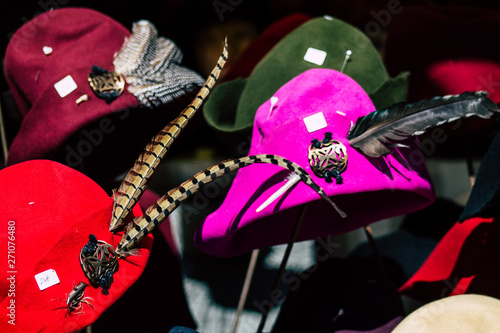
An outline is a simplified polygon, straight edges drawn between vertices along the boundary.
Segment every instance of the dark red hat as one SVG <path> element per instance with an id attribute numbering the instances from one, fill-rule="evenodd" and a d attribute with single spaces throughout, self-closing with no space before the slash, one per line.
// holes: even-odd
<path id="1" fill-rule="evenodd" d="M 401 288 L 401 292 L 417 299 L 427 301 L 437 299 L 449 295 L 468 293 L 479 293 L 500 298 L 500 286 L 498 282 L 500 278 L 500 267 L 494 264 L 500 254 L 500 214 L 500 205 L 498 193 L 500 181 L 498 179 L 500 148 L 500 133 L 497 133 L 483 158 L 473 187 L 464 209 L 456 222 L 440 241 L 420 268 Z"/>
<path id="2" fill-rule="evenodd" d="M 496 103 L 500 103 L 500 51 L 496 42 L 500 36 L 500 10 L 466 6 L 451 6 L 431 7 L 409 6 L 400 13 L 394 16 L 388 27 L 386 42 L 384 46 L 384 62 L 390 74 L 406 71 L 410 71 L 408 98 L 410 102 L 431 98 L 435 96 L 453 94 L 459 94 L 465 91 L 488 91 L 491 95 L 491 99 Z"/>
<path id="3" fill-rule="evenodd" d="M 400 289 L 401 293 L 417 300 L 427 302 L 453 295 L 476 293 L 500 298 L 500 286 L 498 282 L 500 278 L 500 267 L 495 264 L 500 253 L 500 218 L 472 218 L 461 223 L 456 223 L 438 244 L 421 267 Z"/>
<path id="4" fill-rule="evenodd" d="M 5 72 L 10 91 L 23 120 L 10 148 L 8 159 L 9 165 L 36 158 L 53 159 L 76 168 L 86 158 L 96 165 L 97 172 L 122 172 L 130 167 L 149 139 L 178 114 L 204 81 L 197 73 L 179 65 L 182 59 L 182 53 L 172 41 L 158 36 L 158 32 L 151 22 L 144 20 L 133 23 L 132 32 L 111 18 L 94 10 L 82 8 L 63 8 L 38 15 L 15 32 L 8 45 L 5 57 Z M 88 176 L 90 167 L 84 171 Z"/>
<path id="5" fill-rule="evenodd" d="M 497 44 L 500 37 L 500 13 L 499 9 L 454 5 L 426 7 L 410 5 L 400 13 L 392 16 L 384 45 L 384 62 L 390 74 L 406 71 L 410 72 L 408 84 L 408 101 L 413 102 L 438 96 L 456 94 L 460 94 L 466 91 L 487 91 L 494 102 L 500 104 L 500 49 Z M 496 127 L 494 120 L 470 118 L 459 125 L 441 125 L 448 139 L 429 150 L 428 154 L 439 156 L 464 157 L 463 143 L 466 142 L 475 149 L 470 149 L 470 155 L 480 157 L 486 149 L 490 134 Z M 436 140 L 427 134 L 422 136 L 422 142 Z"/>
<path id="6" fill-rule="evenodd" d="M 23 162 L 6 168 L 0 171 L 0 182 L 2 189 L 0 196 L 2 203 L 0 210 L 3 230 L 0 237 L 0 245 L 6 252 L 6 258 L 1 263 L 0 301 L 4 310 L 4 319 L 0 323 L 0 331 L 39 332 L 52 332 L 77 331 L 91 324 L 132 286 L 142 273 L 148 260 L 152 244 L 152 236 L 147 237 L 138 248 L 138 255 L 118 260 L 118 269 L 113 276 L 113 281 L 106 293 L 102 288 L 94 286 L 85 275 L 80 263 L 80 254 L 83 247 L 87 245 L 90 235 L 115 247 L 121 238 L 120 234 L 112 234 L 108 229 L 112 211 L 112 200 L 101 187 L 88 177 L 73 169 L 56 162 L 45 160 Z M 69 311 L 67 300 L 70 293 L 81 281 L 87 285 L 80 303 L 74 303 L 74 311 Z M 136 209 L 132 215 L 137 216 L 141 214 L 140 209 Z"/>

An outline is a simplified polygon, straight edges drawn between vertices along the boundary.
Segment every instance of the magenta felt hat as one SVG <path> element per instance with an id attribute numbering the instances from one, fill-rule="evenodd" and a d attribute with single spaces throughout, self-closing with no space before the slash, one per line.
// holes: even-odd
<path id="1" fill-rule="evenodd" d="M 6 50 L 4 67 L 6 79 L 22 121 L 20 128 L 11 145 L 8 158 L 9 165 L 36 158 L 53 159 L 76 168 L 83 159 L 98 160 L 98 171 L 122 172 L 121 167 L 128 168 L 147 142 L 163 126 L 176 116 L 204 81 L 198 74 L 180 65 L 182 53 L 171 40 L 158 36 L 158 32 L 151 22 L 143 20 L 135 22 L 130 31 L 118 22 L 107 16 L 92 9 L 67 7 L 43 13 L 20 27 L 12 36 Z M 102 159 L 116 157 L 111 169 Z M 128 149 L 116 149 L 121 145 Z"/>
<path id="2" fill-rule="evenodd" d="M 275 154 L 291 160 L 303 167 L 334 202 L 346 213 L 347 217 L 343 218 L 325 201 L 303 183 L 299 183 L 270 205 L 257 214 L 256 209 L 285 183 L 288 172 L 272 165 L 255 165 L 239 170 L 222 205 L 205 219 L 196 230 L 195 243 L 202 251 L 216 256 L 229 257 L 256 249 L 286 243 L 289 239 L 301 205 L 308 203 L 297 241 L 344 233 L 383 219 L 416 211 L 430 204 L 436 197 L 416 139 L 412 138 L 403 142 L 409 147 L 399 149 L 399 154 L 394 153 L 383 158 L 369 158 L 350 146 L 346 137 L 350 128 L 358 118 L 376 110 L 365 91 L 351 78 L 337 71 L 329 69 L 311 69 L 297 76 L 285 84 L 267 101 L 259 107 L 256 114 L 249 154 Z M 342 183 L 315 175 L 308 160 L 309 149 L 314 138 L 322 142 L 328 131 L 336 142 L 333 149 L 338 150 L 340 155 L 347 156 L 346 170 L 341 173 Z"/>

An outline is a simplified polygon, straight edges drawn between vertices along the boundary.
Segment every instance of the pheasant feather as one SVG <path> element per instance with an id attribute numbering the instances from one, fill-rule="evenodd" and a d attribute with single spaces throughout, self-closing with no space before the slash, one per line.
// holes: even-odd
<path id="1" fill-rule="evenodd" d="M 177 118 L 173 120 L 155 136 L 150 141 L 142 153 L 135 162 L 133 167 L 128 173 L 118 189 L 114 194 L 114 200 L 113 215 L 111 220 L 109 229 L 114 230 L 123 224 L 125 218 L 139 199 L 145 189 L 150 178 L 158 165 L 178 136 L 198 110 L 215 84 L 227 59 L 227 39 L 224 45 L 223 51 L 216 65 L 202 88 L 193 100 L 180 114 Z"/>
<path id="2" fill-rule="evenodd" d="M 113 65 L 116 72 L 123 75 L 128 84 L 128 91 L 136 97 L 142 106 L 151 107 L 165 104 L 203 85 L 204 80 L 200 75 L 191 70 L 180 65 L 183 56 L 181 51 L 172 40 L 158 36 L 158 32 L 152 23 L 146 20 L 142 20 L 133 24 L 131 35 L 114 57 Z"/>
<path id="3" fill-rule="evenodd" d="M 255 163 L 269 163 L 277 165 L 287 169 L 297 174 L 301 180 L 318 193 L 321 197 L 329 202 L 337 211 L 343 217 L 347 216 L 331 200 L 321 188 L 316 184 L 305 170 L 295 163 L 276 155 L 254 155 L 232 160 L 227 160 L 204 170 L 200 172 L 179 186 L 171 190 L 154 204 L 146 210 L 144 215 L 135 219 L 127 228 L 117 248 L 117 253 L 125 253 L 133 250 L 138 243 L 146 236 L 150 233 L 185 200 L 193 195 L 205 184 L 209 183 L 223 175 Z"/>
<path id="4" fill-rule="evenodd" d="M 431 128 L 463 118 L 474 116 L 489 118 L 500 111 L 493 101 L 489 99 L 486 92 L 465 92 L 459 95 L 440 96 L 414 103 L 398 103 L 386 109 L 374 111 L 363 117 L 358 118 L 355 125 L 350 129 L 347 138 L 351 146 L 358 149 L 367 156 L 378 157 L 391 153 L 391 147 L 395 145 L 393 141 L 400 141 L 409 137 L 422 134 Z"/>

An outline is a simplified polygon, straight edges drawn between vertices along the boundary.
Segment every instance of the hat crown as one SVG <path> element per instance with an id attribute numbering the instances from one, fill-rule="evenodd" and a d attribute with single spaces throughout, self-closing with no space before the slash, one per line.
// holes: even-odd
<path id="1" fill-rule="evenodd" d="M 5 61 L 5 73 L 14 98 L 21 114 L 25 117 L 37 99 L 53 89 L 55 84 L 70 74 L 78 87 L 88 87 L 87 74 L 91 72 L 92 66 L 96 65 L 108 70 L 112 69 L 113 54 L 121 47 L 125 39 L 130 33 L 124 26 L 107 16 L 94 10 L 81 8 L 64 8 L 41 14 L 19 28 L 11 38 L 6 50 Z M 52 51 L 49 55 L 43 51 L 44 47 L 50 47 Z"/>
<path id="2" fill-rule="evenodd" d="M 363 116 L 375 109 L 368 95 L 358 83 L 348 76 L 333 69 L 310 69 L 291 80 L 277 91 L 272 97 L 278 100 L 273 106 L 271 98 L 259 108 L 255 117 L 255 123 L 261 136 L 270 135 L 275 132 L 277 127 L 290 126 L 289 122 L 297 122 L 291 126 L 295 126 L 296 134 L 309 135 L 306 125 L 305 118 L 313 117 L 319 113 L 328 114 L 332 117 L 333 121 L 329 121 L 325 130 L 319 132 L 321 137 L 324 131 L 332 132 L 334 138 L 345 137 L 351 125 L 358 117 Z M 319 135 L 313 131 L 309 136 L 316 137 Z"/>

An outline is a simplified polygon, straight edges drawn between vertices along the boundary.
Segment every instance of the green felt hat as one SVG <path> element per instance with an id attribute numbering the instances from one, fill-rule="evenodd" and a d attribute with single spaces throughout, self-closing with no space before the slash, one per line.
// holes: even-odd
<path id="1" fill-rule="evenodd" d="M 215 130 L 219 137 L 229 143 L 239 144 L 250 136 L 255 114 L 260 105 L 270 98 L 280 87 L 293 78 L 311 68 L 328 68 L 340 71 L 346 58 L 346 52 L 350 50 L 351 54 L 343 72 L 359 83 L 368 94 L 377 109 L 389 106 L 397 102 L 406 101 L 408 73 L 402 73 L 394 78 L 389 77 L 381 58 L 368 36 L 355 27 L 331 16 L 325 16 L 312 19 L 304 23 L 281 39 L 257 64 L 248 78 L 240 78 L 220 84 L 214 88 L 203 107 L 203 114 L 209 126 Z"/>

